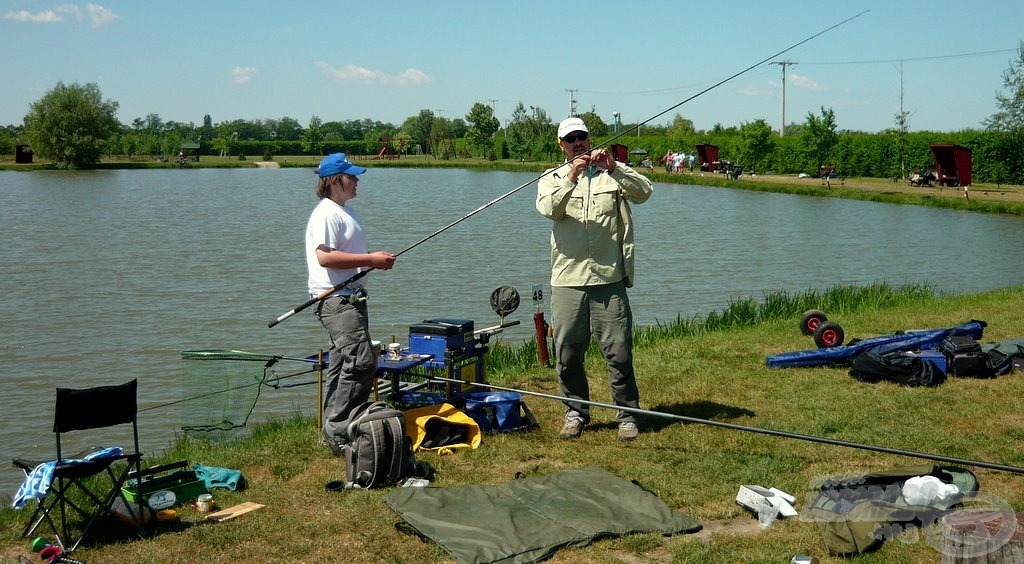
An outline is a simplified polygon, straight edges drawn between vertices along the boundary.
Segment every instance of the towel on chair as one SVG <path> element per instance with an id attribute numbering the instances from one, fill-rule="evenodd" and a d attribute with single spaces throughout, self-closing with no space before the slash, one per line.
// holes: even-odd
<path id="1" fill-rule="evenodd" d="M 54 477 L 57 461 L 42 462 L 30 472 L 14 497 L 12 507 L 22 509 L 31 498 L 41 500 L 47 496 Z M 109 447 L 91 453 L 80 459 L 64 459 L 61 464 L 68 465 L 98 460 L 105 458 L 115 458 L 123 455 L 123 449 L 119 447 Z"/>

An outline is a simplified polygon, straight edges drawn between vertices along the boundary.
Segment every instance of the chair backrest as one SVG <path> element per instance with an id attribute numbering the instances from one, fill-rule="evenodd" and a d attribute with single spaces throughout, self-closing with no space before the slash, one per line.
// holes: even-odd
<path id="1" fill-rule="evenodd" d="M 137 380 L 133 380 L 120 385 L 95 387 L 83 389 L 57 388 L 54 424 L 54 432 L 59 434 L 71 431 L 101 428 L 121 424 L 136 424 L 137 412 Z"/>

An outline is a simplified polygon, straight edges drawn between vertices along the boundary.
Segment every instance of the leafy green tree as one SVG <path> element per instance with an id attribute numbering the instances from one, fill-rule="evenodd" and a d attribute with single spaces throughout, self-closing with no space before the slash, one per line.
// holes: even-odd
<path id="1" fill-rule="evenodd" d="M 822 166 L 826 164 L 832 156 L 832 152 L 838 141 L 834 111 L 821 106 L 821 118 L 809 112 L 807 116 L 806 128 L 802 133 L 801 138 L 806 157 L 809 163 L 814 165 L 814 173 L 820 171 Z"/>
<path id="2" fill-rule="evenodd" d="M 543 109 L 531 106 L 528 111 L 523 103 L 519 102 L 513 112 L 512 119 L 507 129 L 507 142 L 510 154 L 513 158 L 537 160 L 556 156 L 559 152 L 556 140 L 556 132 L 552 121 Z"/>
<path id="3" fill-rule="evenodd" d="M 311 118 L 308 126 L 302 134 L 302 146 L 304 151 L 309 154 L 317 155 L 321 154 L 324 138 L 324 132 L 322 129 L 322 120 L 314 114 Z"/>
<path id="4" fill-rule="evenodd" d="M 998 91 L 996 95 L 997 112 L 985 120 L 984 124 L 987 129 L 1003 131 L 1016 131 L 1024 129 L 1024 40 L 1019 44 L 1017 59 L 1010 62 L 1010 66 L 1003 74 L 1003 87 L 1007 90 L 1006 94 Z"/>
<path id="5" fill-rule="evenodd" d="M 997 182 L 1008 181 L 1019 184 L 1024 178 L 1024 40 L 1019 45 L 1016 60 L 1011 61 L 1009 67 L 1003 74 L 1003 85 L 1007 93 L 996 93 L 997 112 L 985 120 L 984 124 L 987 129 L 997 134 L 994 145 L 997 158 L 996 164 L 1001 166 L 992 168 L 992 175 Z"/>
<path id="6" fill-rule="evenodd" d="M 212 149 L 218 152 L 221 157 L 230 154 L 231 145 L 230 138 L 220 135 L 213 139 L 212 145 Z"/>
<path id="7" fill-rule="evenodd" d="M 4 127 L 0 127 L 0 154 L 11 154 L 15 153 L 16 149 L 18 134 L 17 128 L 13 125 L 9 125 Z"/>
<path id="8" fill-rule="evenodd" d="M 434 114 L 431 110 L 423 109 L 418 115 L 409 117 L 402 125 L 401 130 L 410 136 L 413 144 L 419 145 L 423 149 L 430 147 L 432 138 L 432 128 L 434 120 Z"/>
<path id="9" fill-rule="evenodd" d="M 471 151 L 486 158 L 495 159 L 494 147 L 491 141 L 493 135 L 501 127 L 498 119 L 494 117 L 492 107 L 482 103 L 476 102 L 465 117 L 469 127 L 466 135 L 466 139 Z"/>
<path id="10" fill-rule="evenodd" d="M 668 136 L 676 140 L 681 140 L 687 137 L 697 134 L 692 120 L 688 119 L 677 113 L 674 117 L 667 131 Z"/>
<path id="11" fill-rule="evenodd" d="M 607 125 L 597 113 L 593 110 L 592 110 L 579 115 L 578 117 L 583 120 L 587 127 L 590 135 L 600 137 L 607 136 L 609 133 L 609 129 Z"/>
<path id="12" fill-rule="evenodd" d="M 895 139 L 895 148 L 900 161 L 900 178 L 905 178 L 908 176 L 906 172 L 906 162 L 907 142 L 908 124 L 909 112 L 903 111 L 895 116 L 895 128 L 893 132 Z"/>
<path id="13" fill-rule="evenodd" d="M 511 120 L 509 124 L 506 128 L 506 133 L 505 142 L 509 152 L 510 157 L 516 159 L 523 161 L 530 157 L 528 132 L 527 123 L 530 117 L 523 103 L 521 101 L 513 111 Z"/>
<path id="14" fill-rule="evenodd" d="M 774 149 L 773 128 L 763 119 L 759 119 L 752 122 L 745 123 L 740 127 L 741 145 L 741 163 L 746 167 L 748 174 L 760 170 Z"/>
<path id="15" fill-rule="evenodd" d="M 406 132 L 402 131 L 391 137 L 391 145 L 394 150 L 400 154 L 405 154 L 412 144 L 413 140 L 411 136 Z"/>
<path id="16" fill-rule="evenodd" d="M 50 160 L 59 168 L 80 168 L 93 165 L 98 162 L 104 150 L 105 143 L 121 126 L 116 117 L 118 103 L 110 100 L 104 101 L 99 88 L 95 83 L 66 85 L 60 82 L 39 100 L 31 104 L 29 113 L 24 117 L 25 136 L 36 156 Z"/>
<path id="17" fill-rule="evenodd" d="M 264 126 L 267 132 L 267 139 L 278 141 L 300 141 L 304 130 L 300 123 L 292 118 L 284 117 L 279 120 L 269 119 L 264 122 Z"/>

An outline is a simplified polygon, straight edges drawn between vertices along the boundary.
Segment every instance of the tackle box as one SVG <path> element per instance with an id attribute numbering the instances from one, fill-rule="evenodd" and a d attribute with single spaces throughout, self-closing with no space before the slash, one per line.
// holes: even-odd
<path id="1" fill-rule="evenodd" d="M 474 324 L 472 320 L 445 318 L 427 319 L 421 323 L 410 325 L 409 330 L 409 351 L 413 353 L 434 355 L 434 362 L 444 362 L 446 350 L 460 350 L 465 354 L 472 354 L 472 349 L 474 337 Z"/>
<path id="2" fill-rule="evenodd" d="M 180 461 L 156 466 L 130 473 L 127 482 L 122 491 L 127 501 L 146 505 L 154 510 L 162 509 L 191 502 L 207 491 L 205 481 L 197 477 L 195 471 L 188 468 L 188 461 Z"/>

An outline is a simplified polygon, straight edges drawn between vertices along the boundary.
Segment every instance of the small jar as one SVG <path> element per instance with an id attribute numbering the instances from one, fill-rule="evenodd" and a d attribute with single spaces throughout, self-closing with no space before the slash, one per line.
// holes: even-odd
<path id="1" fill-rule="evenodd" d="M 391 360 L 399 360 L 401 357 L 401 344 L 397 343 L 390 343 L 388 346 L 388 358 Z"/>
<path id="2" fill-rule="evenodd" d="M 212 494 L 206 493 L 198 496 L 197 501 L 197 510 L 204 513 L 212 511 L 214 508 L 214 498 Z"/>

